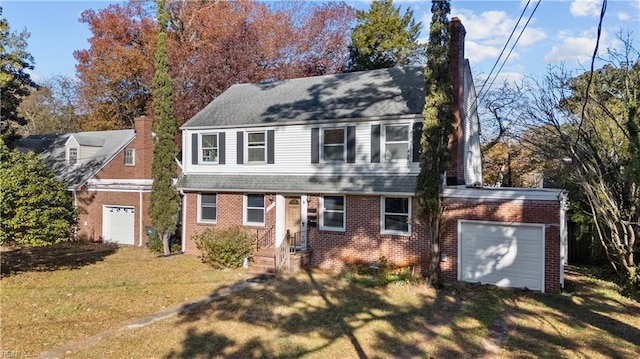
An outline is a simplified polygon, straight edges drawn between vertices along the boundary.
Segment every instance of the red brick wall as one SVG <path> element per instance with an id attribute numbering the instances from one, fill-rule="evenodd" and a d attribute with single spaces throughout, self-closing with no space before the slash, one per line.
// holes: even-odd
<path id="1" fill-rule="evenodd" d="M 135 245 L 138 246 L 140 239 L 140 229 L 139 220 L 141 213 L 143 222 L 142 235 L 142 242 L 146 243 L 147 239 L 144 230 L 144 226 L 150 225 L 150 219 L 148 210 L 150 201 L 150 193 L 142 193 L 143 205 L 142 210 L 140 207 L 140 192 L 106 192 L 88 191 L 85 187 L 81 192 L 77 193 L 77 199 L 79 216 L 78 225 L 78 238 L 82 240 L 95 241 L 100 241 L 102 237 L 102 210 L 104 205 L 108 205 L 127 206 L 134 207 L 135 215 L 134 225 L 135 227 L 134 231 Z"/>
<path id="2" fill-rule="evenodd" d="M 193 237 L 201 233 L 208 228 L 225 228 L 243 225 L 243 193 L 217 193 L 217 219 L 216 223 L 198 223 L 198 206 L 197 193 L 186 193 L 183 201 L 186 200 L 186 220 L 184 224 L 186 232 L 184 253 L 199 255 L 200 253 L 193 240 Z M 265 213 L 265 226 L 244 226 L 251 234 L 257 237 L 262 237 L 266 231 L 275 225 L 275 216 L 276 212 L 275 207 Z M 265 196 L 265 209 L 271 204 L 271 196 L 275 202 L 275 194 L 266 193 Z"/>
<path id="3" fill-rule="evenodd" d="M 443 239 L 443 253 L 447 253 L 448 261 L 441 263 L 442 276 L 445 280 L 452 281 L 457 280 L 458 232 L 458 219 L 518 223 L 546 224 L 545 231 L 545 292 L 555 293 L 560 291 L 560 203 L 556 201 L 512 200 L 514 201 L 500 200 L 456 199 L 449 198 L 445 200 L 446 212 L 446 222 Z"/>
<path id="4" fill-rule="evenodd" d="M 447 170 L 447 182 L 451 185 L 457 185 L 464 184 L 464 145 L 463 128 L 464 104 L 464 59 L 465 55 L 464 50 L 464 44 L 466 32 L 465 28 L 457 17 L 453 17 L 450 23 L 451 40 L 450 49 L 450 67 L 452 75 L 453 93 L 453 112 L 455 120 L 453 125 L 454 131 L 450 138 L 449 143 L 452 153 L 451 167 Z"/>

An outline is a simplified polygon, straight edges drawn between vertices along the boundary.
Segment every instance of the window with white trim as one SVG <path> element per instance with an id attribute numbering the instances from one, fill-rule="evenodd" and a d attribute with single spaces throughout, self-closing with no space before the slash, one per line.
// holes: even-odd
<path id="1" fill-rule="evenodd" d="M 265 203 L 264 194 L 246 194 L 244 197 L 244 225 L 259 225 L 263 227 L 264 223 Z"/>
<path id="2" fill-rule="evenodd" d="M 410 223 L 411 219 L 410 215 L 411 211 L 411 202 L 409 197 L 381 197 L 381 232 L 391 234 L 409 235 L 411 231 Z"/>
<path id="3" fill-rule="evenodd" d="M 322 155 L 323 161 L 330 162 L 345 162 L 346 141 L 345 128 L 324 128 L 322 131 Z"/>
<path id="4" fill-rule="evenodd" d="M 320 220 L 321 230 L 345 231 L 345 196 L 324 196 L 322 198 Z"/>
<path id="5" fill-rule="evenodd" d="M 69 148 L 68 151 L 68 164 L 73 165 L 77 164 L 78 160 L 78 148 Z"/>
<path id="6" fill-rule="evenodd" d="M 247 132 L 247 163 L 265 163 L 266 159 L 266 135 L 265 131 L 260 131 L 258 132 Z"/>
<path id="7" fill-rule="evenodd" d="M 217 218 L 217 195 L 214 193 L 200 193 L 198 196 L 198 211 L 199 209 L 198 217 L 199 222 L 216 222 Z"/>
<path id="8" fill-rule="evenodd" d="M 135 149 L 131 148 L 126 148 L 124 154 L 124 164 L 127 166 L 134 166 L 135 164 Z"/>
<path id="9" fill-rule="evenodd" d="M 384 128 L 384 157 L 385 161 L 407 160 L 409 159 L 410 129 L 409 125 L 386 125 Z"/>
<path id="10" fill-rule="evenodd" d="M 201 134 L 201 163 L 218 163 L 218 134 Z"/>

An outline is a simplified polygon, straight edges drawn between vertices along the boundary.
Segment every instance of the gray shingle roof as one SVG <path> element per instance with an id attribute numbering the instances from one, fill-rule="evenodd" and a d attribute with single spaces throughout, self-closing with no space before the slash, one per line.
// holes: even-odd
<path id="1" fill-rule="evenodd" d="M 185 174 L 180 177 L 177 183 L 177 189 L 195 191 L 236 192 L 250 191 L 257 192 L 302 193 L 347 194 L 351 193 L 356 194 L 392 193 L 409 194 L 415 192 L 416 180 L 416 175 L 379 176 L 327 175 L 322 176 L 316 175 L 243 175 L 221 174 Z"/>
<path id="2" fill-rule="evenodd" d="M 424 103 L 424 76 L 422 67 L 397 67 L 385 69 L 285 80 L 266 83 L 233 85 L 182 126 L 182 128 L 252 125 L 279 123 L 316 121 L 421 114 Z"/>
<path id="3" fill-rule="evenodd" d="M 136 132 L 132 129 L 127 130 L 99 131 L 73 133 L 37 135 L 32 135 L 18 141 L 16 145 L 17 149 L 23 152 L 33 151 L 41 155 L 46 165 L 53 170 L 57 178 L 63 181 L 67 188 L 77 188 L 85 183 L 126 145 L 133 140 Z M 99 147 L 91 157 L 84 162 L 74 165 L 67 164 L 66 159 L 65 144 L 72 135 L 83 146 Z"/>

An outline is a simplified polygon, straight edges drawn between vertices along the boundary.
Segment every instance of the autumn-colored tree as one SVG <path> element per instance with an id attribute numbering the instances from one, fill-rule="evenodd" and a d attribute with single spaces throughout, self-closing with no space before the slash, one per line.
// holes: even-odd
<path id="1" fill-rule="evenodd" d="M 27 52 L 27 40 L 30 35 L 26 30 L 19 32 L 12 32 L 6 19 L 2 17 L 2 8 L 0 5 L 0 119 L 0 138 L 9 143 L 15 139 L 18 128 L 25 124 L 25 120 L 18 112 L 18 107 L 23 97 L 29 94 L 31 89 L 37 87 L 27 70 L 33 70 L 34 66 L 34 60 L 30 53 Z"/>
<path id="2" fill-rule="evenodd" d="M 155 134 L 152 167 L 153 184 L 150 199 L 150 215 L 153 225 L 162 238 L 164 255 L 170 254 L 170 236 L 175 231 L 178 217 L 179 198 L 175 187 L 172 181 L 177 172 L 177 166 L 175 160 L 177 150 L 174 140 L 177 128 L 173 110 L 173 103 L 174 99 L 171 78 L 169 74 L 169 62 L 166 49 L 166 44 L 168 20 L 168 16 L 165 6 L 165 0 L 159 0 L 157 6 L 157 13 L 159 28 L 155 60 L 155 72 L 152 85 L 154 114 L 153 129 Z"/>
<path id="3" fill-rule="evenodd" d="M 450 11 L 449 1 L 433 0 L 431 10 L 432 16 L 427 54 L 427 65 L 425 69 L 425 89 L 426 95 L 423 113 L 423 122 L 421 142 L 420 171 L 417 181 L 416 192 L 419 216 L 426 221 L 431 243 L 431 260 L 429 272 L 429 282 L 437 285 L 440 281 L 441 240 L 443 227 L 443 214 L 442 195 L 444 188 L 444 176 L 451 163 L 451 151 L 449 147 L 449 139 L 453 131 L 454 116 L 453 111 L 453 89 L 450 65 L 450 39 L 448 15 Z"/>
<path id="4" fill-rule="evenodd" d="M 157 32 L 155 21 L 149 16 L 150 11 L 142 1 L 131 1 L 125 4 L 113 4 L 100 11 L 86 10 L 81 15 L 80 22 L 87 24 L 93 35 L 89 38 L 90 48 L 74 52 L 74 56 L 78 62 L 76 70 L 80 80 L 79 93 L 79 111 L 83 130 L 104 130 L 132 128 L 134 118 L 150 112 L 151 85 L 153 74 L 153 57 Z"/>
<path id="5" fill-rule="evenodd" d="M 169 27 L 167 31 L 167 48 L 175 98 L 175 114 L 178 124 L 184 123 L 217 96 L 235 83 L 256 82 L 268 79 L 283 79 L 341 71 L 348 56 L 349 27 L 353 18 L 353 9 L 343 3 L 224 1 L 203 1 L 169 0 L 167 4 Z M 91 49 L 75 53 L 79 61 L 78 71 L 85 90 L 81 92 L 83 110 L 86 115 L 85 127 L 99 128 L 112 126 L 129 127 L 134 116 L 140 113 L 151 113 L 150 90 L 153 67 L 150 54 L 154 52 L 157 28 L 146 7 L 138 1 L 131 0 L 125 5 L 112 5 L 101 11 L 84 13 L 82 20 L 89 25 L 94 35 L 90 40 Z M 113 114 L 125 113 L 119 117 Z"/>

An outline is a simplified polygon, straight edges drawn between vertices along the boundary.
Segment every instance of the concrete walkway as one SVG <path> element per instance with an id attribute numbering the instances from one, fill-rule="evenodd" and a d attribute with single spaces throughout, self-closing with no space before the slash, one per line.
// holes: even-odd
<path id="1" fill-rule="evenodd" d="M 178 315 L 195 306 L 204 305 L 242 290 L 251 287 L 262 287 L 265 280 L 259 278 L 252 278 L 238 282 L 228 287 L 223 288 L 207 296 L 201 298 L 195 301 L 174 306 L 144 317 L 137 319 L 122 327 L 108 330 L 102 332 L 80 341 L 72 342 L 63 345 L 46 351 L 40 354 L 39 358 L 44 359 L 59 358 L 68 353 L 80 350 L 97 344 L 121 332 L 144 327 L 153 323 Z"/>

